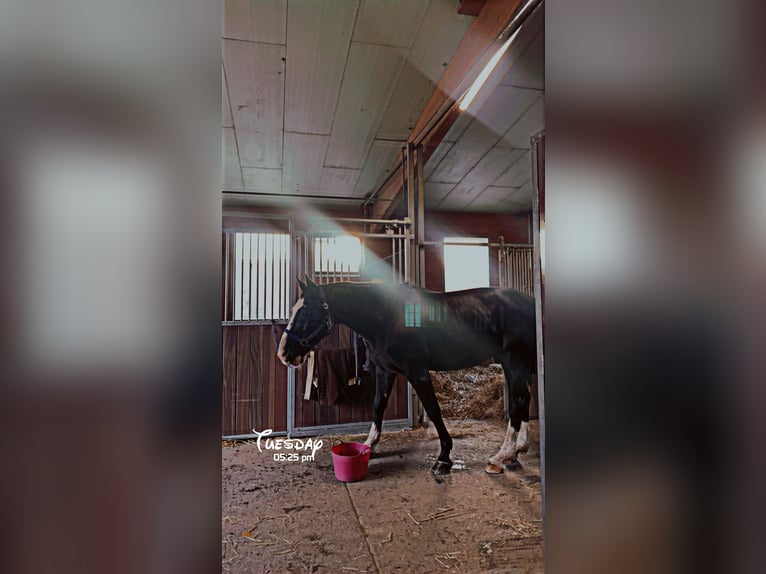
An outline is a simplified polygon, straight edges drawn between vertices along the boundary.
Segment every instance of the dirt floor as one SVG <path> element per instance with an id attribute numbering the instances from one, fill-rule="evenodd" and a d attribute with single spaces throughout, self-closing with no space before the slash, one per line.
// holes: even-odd
<path id="1" fill-rule="evenodd" d="M 229 572 L 313 573 L 462 572 L 542 572 L 542 520 L 538 422 L 530 422 L 530 451 L 519 456 L 523 468 L 492 477 L 483 472 L 487 459 L 499 449 L 507 424 L 501 419 L 487 421 L 456 419 L 446 421 L 454 442 L 452 458 L 455 463 L 451 474 L 437 479 L 429 472 L 438 452 L 438 438 L 433 428 L 384 433 L 376 455 L 370 460 L 367 478 L 357 483 L 343 483 L 335 480 L 330 449 L 334 437 L 318 437 L 324 441 L 313 462 L 274 461 L 274 451 L 259 451 L 255 441 L 224 444 L 222 451 L 223 474 L 222 553 L 223 570 Z M 362 441 L 365 437 L 357 435 L 342 438 Z"/>

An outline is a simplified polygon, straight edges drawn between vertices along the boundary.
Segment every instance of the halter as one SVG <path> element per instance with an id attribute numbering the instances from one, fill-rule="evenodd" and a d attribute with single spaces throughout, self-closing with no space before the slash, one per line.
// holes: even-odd
<path id="1" fill-rule="evenodd" d="M 311 349 L 323 338 L 329 335 L 333 327 L 333 322 L 329 311 L 329 307 L 326 301 L 323 301 L 322 305 L 325 315 L 324 321 L 319 324 L 315 330 L 304 338 L 301 338 L 296 335 L 289 329 L 285 328 L 283 332 L 291 339 L 297 342 L 306 349 Z M 324 299 L 324 295 L 322 292 L 322 299 Z M 321 333 L 324 328 L 325 332 Z"/>

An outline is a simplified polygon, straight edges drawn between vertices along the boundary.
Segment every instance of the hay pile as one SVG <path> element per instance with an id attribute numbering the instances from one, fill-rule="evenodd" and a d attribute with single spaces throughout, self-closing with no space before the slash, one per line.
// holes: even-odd
<path id="1" fill-rule="evenodd" d="M 502 419 L 504 411 L 503 396 L 504 377 L 502 367 L 498 364 L 491 364 L 487 366 L 480 366 L 459 370 L 439 372 L 431 372 L 431 376 L 443 417 L 453 418 Z"/>

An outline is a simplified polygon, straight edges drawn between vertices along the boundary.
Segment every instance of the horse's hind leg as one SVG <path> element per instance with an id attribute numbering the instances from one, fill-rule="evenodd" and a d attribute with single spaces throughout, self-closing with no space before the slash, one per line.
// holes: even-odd
<path id="1" fill-rule="evenodd" d="M 432 468 L 432 472 L 437 475 L 449 474 L 453 463 L 449 457 L 453 442 L 447 430 L 443 420 L 429 372 L 426 370 L 418 378 L 410 377 L 409 378 L 425 410 L 433 424 L 439 436 L 441 449 L 438 459 Z"/>
<path id="2" fill-rule="evenodd" d="M 498 474 L 503 471 L 503 467 L 507 462 L 511 468 L 518 465 L 517 456 L 519 452 L 525 452 L 528 448 L 528 430 L 530 395 L 527 380 L 529 372 L 520 356 L 514 353 L 505 353 L 502 359 L 502 363 L 510 397 L 509 422 L 504 440 L 498 453 L 489 459 L 489 463 L 485 469 L 487 473 Z"/>
<path id="3" fill-rule="evenodd" d="M 378 443 L 382 430 L 382 420 L 395 380 L 395 374 L 384 370 L 380 368 L 376 368 L 376 389 L 373 407 L 374 418 L 365 444 L 369 445 L 372 449 Z"/>

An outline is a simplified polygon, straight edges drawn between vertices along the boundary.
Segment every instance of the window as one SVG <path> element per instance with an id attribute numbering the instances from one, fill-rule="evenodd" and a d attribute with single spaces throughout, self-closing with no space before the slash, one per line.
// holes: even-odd
<path id="1" fill-rule="evenodd" d="M 290 312 L 289 290 L 290 272 L 290 243 L 288 234 L 266 233 L 235 233 L 234 282 L 234 321 L 248 321 L 278 319 L 288 319 Z"/>
<path id="2" fill-rule="evenodd" d="M 324 277 L 340 279 L 353 276 L 358 276 L 362 265 L 362 247 L 359 238 L 351 236 L 339 236 L 337 237 L 327 237 L 315 239 L 314 250 L 314 272 Z"/>
<path id="3" fill-rule="evenodd" d="M 489 287 L 489 256 L 488 239 L 484 237 L 445 237 L 443 241 L 444 245 L 444 259 L 445 291 L 453 291 L 478 287 Z"/>

